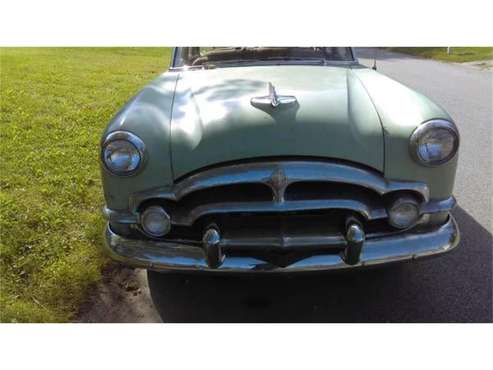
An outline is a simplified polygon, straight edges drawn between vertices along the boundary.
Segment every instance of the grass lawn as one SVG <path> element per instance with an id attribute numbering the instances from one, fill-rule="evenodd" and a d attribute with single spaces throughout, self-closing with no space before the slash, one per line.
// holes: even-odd
<path id="1" fill-rule="evenodd" d="M 1 48 L 0 54 L 0 322 L 63 322 L 71 319 L 86 296 L 91 285 L 100 280 L 102 268 L 107 261 L 100 251 L 104 221 L 100 213 L 103 201 L 99 172 L 98 151 L 100 136 L 105 125 L 116 111 L 143 86 L 167 68 L 171 52 L 170 48 Z"/>
<path id="2" fill-rule="evenodd" d="M 486 60 L 493 60 L 493 47 L 451 47 L 451 53 L 447 54 L 447 47 L 393 47 L 386 49 L 393 51 L 409 54 L 421 57 L 452 62 L 468 62 Z"/>

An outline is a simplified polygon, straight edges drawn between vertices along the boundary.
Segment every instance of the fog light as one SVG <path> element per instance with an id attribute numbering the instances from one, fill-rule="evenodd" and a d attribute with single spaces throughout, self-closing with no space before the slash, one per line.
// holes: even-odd
<path id="1" fill-rule="evenodd" d="M 165 235 L 170 231 L 171 225 L 171 221 L 169 216 L 163 208 L 159 206 L 150 206 L 144 210 L 140 217 L 141 225 L 144 231 L 148 234 L 153 237 L 161 237 Z"/>
<path id="2" fill-rule="evenodd" d="M 393 226 L 397 228 L 402 229 L 408 228 L 414 225 L 417 221 L 419 217 L 419 204 L 414 198 L 410 197 L 400 197 L 392 203 L 388 211 L 389 219 L 389 223 Z"/>

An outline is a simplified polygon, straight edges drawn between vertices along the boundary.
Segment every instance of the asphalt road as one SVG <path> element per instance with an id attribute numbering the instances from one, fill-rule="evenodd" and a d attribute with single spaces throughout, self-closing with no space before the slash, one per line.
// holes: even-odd
<path id="1" fill-rule="evenodd" d="M 492 322 L 492 222 L 493 218 L 492 183 L 493 72 L 467 66 L 424 60 L 378 50 L 376 56 L 379 71 L 427 95 L 446 109 L 458 124 L 461 135 L 460 161 L 455 191 L 459 206 L 453 211 L 463 235 L 460 247 L 450 254 L 437 258 L 372 270 L 308 275 L 246 277 L 233 277 L 169 275 L 160 284 L 162 292 L 159 308 L 167 322 Z M 360 60 L 363 64 L 371 65 L 374 51 L 370 49 L 358 49 Z"/>

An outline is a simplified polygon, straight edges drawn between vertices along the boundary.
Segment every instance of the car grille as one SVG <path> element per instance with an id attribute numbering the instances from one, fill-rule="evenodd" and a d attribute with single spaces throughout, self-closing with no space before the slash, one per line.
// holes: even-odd
<path id="1" fill-rule="evenodd" d="M 417 198 L 426 201 L 428 196 L 428 190 L 425 184 L 414 182 L 392 182 L 385 180 L 381 174 L 365 167 L 341 162 L 313 161 L 270 161 L 230 165 L 206 170 L 178 181 L 172 189 L 161 189 L 135 195 L 131 201 L 136 213 L 151 204 L 161 204 L 170 214 L 173 225 L 172 230 L 164 239 L 175 240 L 185 240 L 190 243 L 200 243 L 204 230 L 212 225 L 222 231 L 222 245 L 233 248 L 240 254 L 242 249 L 255 247 L 264 251 L 281 248 L 285 250 L 302 246 L 307 250 L 324 245 L 326 249 L 338 250 L 344 247 L 343 233 L 347 217 L 354 217 L 362 222 L 369 238 L 374 233 L 398 232 L 387 224 L 386 200 L 395 191 L 413 193 Z"/>

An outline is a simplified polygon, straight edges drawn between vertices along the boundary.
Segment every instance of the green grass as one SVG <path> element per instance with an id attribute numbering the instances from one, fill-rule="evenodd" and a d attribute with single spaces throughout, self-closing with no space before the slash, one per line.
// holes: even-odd
<path id="1" fill-rule="evenodd" d="M 143 86 L 167 68 L 170 56 L 170 48 L 2 48 L 0 55 L 0 322 L 65 322 L 71 319 L 91 288 L 101 277 L 101 270 L 108 261 L 100 252 L 104 222 L 100 212 L 103 202 L 98 163 L 98 146 L 102 130 L 115 112 Z"/>
<path id="2" fill-rule="evenodd" d="M 386 49 L 393 51 L 404 53 L 421 57 L 452 62 L 467 62 L 487 60 L 493 60 L 493 47 L 451 47 L 451 53 L 447 54 L 447 47 L 392 47 Z"/>

